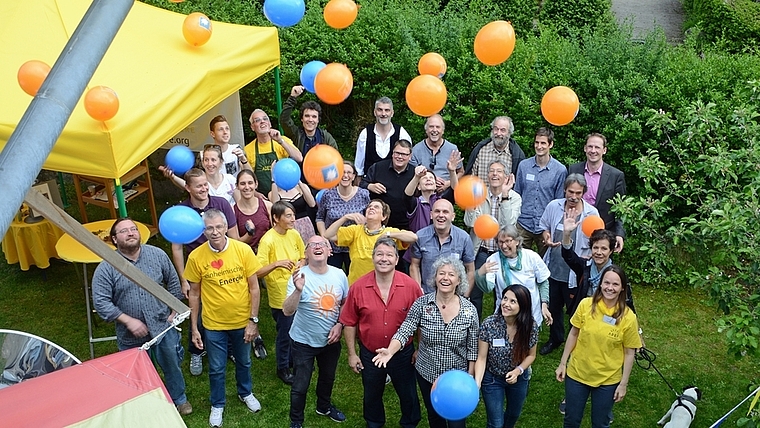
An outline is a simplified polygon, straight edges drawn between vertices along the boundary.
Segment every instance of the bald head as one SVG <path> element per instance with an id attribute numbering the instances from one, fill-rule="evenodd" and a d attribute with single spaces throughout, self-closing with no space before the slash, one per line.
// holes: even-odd
<path id="1" fill-rule="evenodd" d="M 431 219 L 434 228 L 438 234 L 447 234 L 450 232 L 452 223 L 455 217 L 455 213 L 454 208 L 450 201 L 440 198 L 431 206 Z"/>

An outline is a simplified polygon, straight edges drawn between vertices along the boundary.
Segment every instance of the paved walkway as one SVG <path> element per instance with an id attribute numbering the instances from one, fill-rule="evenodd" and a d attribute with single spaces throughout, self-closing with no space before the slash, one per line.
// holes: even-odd
<path id="1" fill-rule="evenodd" d="M 682 29 L 684 18 L 684 11 L 680 0 L 612 0 L 612 10 L 620 24 L 625 23 L 628 19 L 633 25 L 633 38 L 642 39 L 651 30 L 658 26 L 663 28 L 668 41 L 672 43 L 677 43 L 683 41 L 683 33 Z"/>

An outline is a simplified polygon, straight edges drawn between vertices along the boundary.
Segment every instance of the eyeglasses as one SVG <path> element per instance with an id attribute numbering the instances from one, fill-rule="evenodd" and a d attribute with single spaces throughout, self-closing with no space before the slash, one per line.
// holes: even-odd
<path id="1" fill-rule="evenodd" d="M 500 240 L 502 239 L 497 240 L 497 244 L 500 246 L 506 245 L 510 245 L 514 243 L 515 241 L 514 239 L 510 238 L 509 238 L 505 240 Z"/>
<path id="2" fill-rule="evenodd" d="M 329 244 L 325 242 L 311 242 L 307 244 L 307 248 L 325 248 L 329 247 Z"/>
<path id="3" fill-rule="evenodd" d="M 215 226 L 211 225 L 205 227 L 204 230 L 205 231 L 210 233 L 214 231 L 218 231 L 223 232 L 227 230 L 227 227 L 224 225 L 219 225 Z"/>
<path id="4" fill-rule="evenodd" d="M 411 152 L 407 153 L 400 152 L 396 151 L 394 151 L 391 153 L 395 156 L 402 157 L 407 157 L 411 155 Z"/>
<path id="5" fill-rule="evenodd" d="M 134 233 L 138 232 L 139 230 L 138 228 L 133 226 L 133 227 L 121 229 L 115 232 L 117 234 L 123 234 L 131 232 Z"/>
<path id="6" fill-rule="evenodd" d="M 270 118 L 268 116 L 264 116 L 264 117 L 253 118 L 252 123 L 257 124 L 263 122 L 270 122 Z"/>

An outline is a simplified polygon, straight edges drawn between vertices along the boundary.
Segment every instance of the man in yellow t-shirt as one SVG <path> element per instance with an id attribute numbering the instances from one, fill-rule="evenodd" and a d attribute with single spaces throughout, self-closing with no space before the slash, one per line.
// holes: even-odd
<path id="1" fill-rule="evenodd" d="M 238 398 L 244 402 L 251 412 L 258 412 L 262 406 L 252 393 L 250 343 L 258 334 L 258 319 L 260 292 L 256 274 L 261 265 L 249 245 L 236 240 L 229 239 L 226 235 L 228 227 L 225 215 L 215 208 L 205 211 L 203 218 L 205 227 L 204 233 L 208 241 L 191 252 L 186 263 L 184 274 L 190 285 L 189 300 L 191 311 L 191 335 L 193 343 L 200 349 L 206 349 L 209 361 L 210 399 L 212 406 L 209 422 L 211 426 L 221 426 L 224 407 L 226 402 L 225 391 L 225 373 L 229 347 L 235 359 Z M 201 302 L 203 306 L 202 318 L 206 337 L 201 337 L 197 324 Z"/>
<path id="2" fill-rule="evenodd" d="M 295 223 L 295 210 L 292 204 L 286 201 L 277 201 L 272 205 L 271 212 L 274 226 L 264 234 L 259 242 L 258 253 L 258 259 L 262 266 L 258 273 L 259 278 L 265 278 L 271 315 L 275 321 L 277 334 L 276 341 L 276 349 L 277 375 L 285 384 L 293 384 L 293 375 L 290 370 L 291 363 L 289 330 L 294 316 L 286 316 L 283 312 L 282 307 L 287 294 L 287 285 L 293 271 L 303 265 L 305 254 L 305 248 L 303 240 L 298 232 L 294 229 Z"/>
<path id="3" fill-rule="evenodd" d="M 249 118 L 251 128 L 256 134 L 256 138 L 245 147 L 246 157 L 258 180 L 258 191 L 267 196 L 271 189 L 272 180 L 271 171 L 272 163 L 280 159 L 290 157 L 300 164 L 303 160 L 303 156 L 290 139 L 281 135 L 277 129 L 273 129 L 268 115 L 262 109 L 255 109 Z"/>

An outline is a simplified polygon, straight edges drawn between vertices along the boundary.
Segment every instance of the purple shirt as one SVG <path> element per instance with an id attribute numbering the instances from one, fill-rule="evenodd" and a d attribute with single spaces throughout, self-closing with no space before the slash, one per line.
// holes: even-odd
<path id="1" fill-rule="evenodd" d="M 201 215 L 210 209 L 217 209 L 223 212 L 227 220 L 228 228 L 235 227 L 237 224 L 236 217 L 232 208 L 228 201 L 221 197 L 213 196 L 209 195 L 209 201 L 205 208 L 198 208 L 193 206 L 189 198 L 181 202 L 179 205 L 187 206 L 193 209 Z M 186 254 L 188 254 L 208 240 L 205 235 L 201 234 L 197 239 L 189 244 L 185 244 L 184 247 Z"/>
<path id="2" fill-rule="evenodd" d="M 596 172 L 590 172 L 588 168 L 588 164 L 586 163 L 584 175 L 587 185 L 587 190 L 583 196 L 584 200 L 593 206 L 595 206 L 597 193 L 598 193 L 603 164 Z"/>
<path id="3" fill-rule="evenodd" d="M 370 201 L 369 190 L 359 187 L 353 197 L 347 201 L 343 200 L 339 194 L 337 188 L 332 188 L 325 191 L 319 204 L 316 217 L 317 222 L 321 221 L 325 223 L 325 228 L 327 228 L 344 215 L 351 213 L 359 213 L 363 214 Z M 339 247 L 332 243 L 333 253 L 340 252 L 348 252 L 348 247 Z M 350 221 L 346 221 L 344 227 L 354 223 Z"/>

